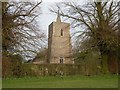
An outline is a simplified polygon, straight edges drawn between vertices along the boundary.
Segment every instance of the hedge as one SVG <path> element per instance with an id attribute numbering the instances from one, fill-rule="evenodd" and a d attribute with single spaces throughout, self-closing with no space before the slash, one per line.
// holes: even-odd
<path id="1" fill-rule="evenodd" d="M 9 73 L 7 74 L 3 74 L 3 78 L 12 77 L 24 77 L 28 76 L 26 77 L 39 76 L 50 76 L 65 75 L 89 75 L 87 76 L 92 75 L 100 74 L 101 73 L 100 68 L 97 67 L 97 65 L 91 65 L 83 63 L 79 64 L 28 64 L 25 63 L 18 66 L 17 64 L 14 68 L 11 69 L 7 68 L 9 69 L 4 69 L 8 67 L 4 67 L 3 66 L 4 70 L 8 70 L 3 72 L 5 73 Z"/>
<path id="2" fill-rule="evenodd" d="M 28 77 L 37 76 L 50 76 L 65 75 L 95 75 L 100 73 L 100 69 L 93 67 L 94 66 L 88 67 L 87 65 L 77 64 L 22 64 L 21 67 L 23 67 L 18 70 L 20 70 L 19 75 L 19 77 L 23 77 L 30 76 Z"/>

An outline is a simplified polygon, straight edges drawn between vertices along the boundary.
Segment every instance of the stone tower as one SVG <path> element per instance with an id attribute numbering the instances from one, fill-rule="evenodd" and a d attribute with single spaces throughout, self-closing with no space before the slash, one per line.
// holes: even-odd
<path id="1" fill-rule="evenodd" d="M 73 64 L 74 62 L 72 60 L 71 55 L 72 51 L 71 48 L 72 50 L 71 44 L 70 29 L 70 24 L 68 23 L 61 22 L 60 15 L 58 14 L 56 21 L 57 22 L 53 22 L 49 25 L 49 29 L 48 44 L 48 63 L 53 64 L 61 64 L 59 63 L 63 64 L 61 63 L 66 64 Z"/>

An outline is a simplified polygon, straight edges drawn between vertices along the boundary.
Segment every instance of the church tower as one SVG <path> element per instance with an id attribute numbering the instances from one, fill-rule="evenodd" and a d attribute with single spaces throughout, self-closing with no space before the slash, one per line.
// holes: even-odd
<path id="1" fill-rule="evenodd" d="M 68 23 L 61 22 L 60 16 L 58 12 L 58 15 L 56 21 L 57 22 L 53 22 L 49 25 L 49 29 L 48 42 L 48 63 L 53 64 L 73 64 L 74 62 L 73 63 L 71 55 L 72 53 L 71 39 L 70 34 L 70 24 Z"/>

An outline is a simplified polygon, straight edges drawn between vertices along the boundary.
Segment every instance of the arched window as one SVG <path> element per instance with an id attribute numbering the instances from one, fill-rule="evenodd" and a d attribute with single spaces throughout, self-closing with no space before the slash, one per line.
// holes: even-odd
<path id="1" fill-rule="evenodd" d="M 60 57 L 60 62 L 62 65 L 63 61 L 63 57 Z"/>
<path id="2" fill-rule="evenodd" d="M 63 29 L 61 29 L 61 36 L 63 36 Z"/>

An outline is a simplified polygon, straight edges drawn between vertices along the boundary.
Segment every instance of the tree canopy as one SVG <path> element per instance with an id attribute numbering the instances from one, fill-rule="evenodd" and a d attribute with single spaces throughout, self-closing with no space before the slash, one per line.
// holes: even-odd
<path id="1" fill-rule="evenodd" d="M 41 46 L 45 39 L 45 35 L 44 34 L 40 29 L 40 28 L 37 23 L 36 19 L 40 14 L 40 7 L 41 1 L 39 2 L 18 2 L 11 1 L 7 2 L 2 2 L 2 43 L 3 41 L 2 46 L 3 52 L 5 51 L 14 53 L 18 53 L 26 57 L 30 57 L 30 53 L 36 53 L 36 51 L 40 49 Z"/>
<path id="2" fill-rule="evenodd" d="M 94 41 L 89 44 L 92 44 L 90 48 L 92 48 L 97 47 L 99 50 L 101 54 L 103 62 L 102 60 L 102 66 L 104 70 L 104 72 L 106 72 L 108 71 L 107 64 L 110 57 L 115 56 L 117 59 L 118 47 L 120 47 L 118 43 L 118 35 L 119 29 L 118 24 L 120 20 L 119 16 L 118 18 L 118 13 L 120 9 L 118 3 L 118 2 L 109 1 L 105 2 L 101 0 L 99 1 L 101 2 L 88 2 L 87 4 L 81 5 L 80 3 L 76 2 L 65 2 L 57 4 L 56 5 L 57 8 L 51 8 L 50 11 L 57 13 L 58 8 L 60 12 L 61 17 L 62 16 L 68 18 L 71 22 L 71 24 L 75 27 L 73 28 L 78 27 L 79 30 L 81 26 L 82 28 L 82 30 L 77 32 L 77 42 L 80 42 L 79 44 L 82 43 L 88 39 Z M 83 37 L 82 42 L 81 41 L 81 37 L 82 39 Z M 65 7 L 67 8 L 62 8 Z M 87 48 L 89 47 L 84 47 Z"/>

